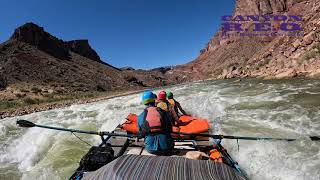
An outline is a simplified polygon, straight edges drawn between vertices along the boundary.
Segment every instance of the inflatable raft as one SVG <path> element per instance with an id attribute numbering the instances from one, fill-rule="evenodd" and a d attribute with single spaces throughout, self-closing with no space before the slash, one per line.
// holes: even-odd
<path id="1" fill-rule="evenodd" d="M 79 166 L 75 172 L 70 178 L 72 180 L 128 180 L 154 180 L 158 179 L 192 180 L 245 180 L 247 179 L 245 174 L 231 157 L 226 150 L 220 143 L 214 144 L 209 141 L 179 140 L 175 141 L 174 152 L 171 156 L 156 156 L 147 152 L 144 148 L 143 144 L 143 140 L 139 141 L 132 139 L 118 137 L 110 138 L 106 137 L 105 142 L 96 147 L 92 147 L 86 155 L 81 160 Z"/>
<path id="2" fill-rule="evenodd" d="M 245 172 L 241 170 L 237 162 L 230 156 L 225 148 L 221 144 L 221 140 L 223 136 L 218 136 L 218 140 L 213 140 L 199 141 L 192 139 L 186 139 L 174 138 L 174 147 L 170 153 L 165 156 L 157 156 L 146 151 L 144 147 L 144 139 L 139 139 L 137 135 L 124 133 L 122 129 L 116 129 L 112 132 L 99 132 L 48 126 L 35 124 L 26 120 L 18 120 L 17 124 L 22 127 L 37 127 L 69 132 L 96 135 L 101 136 L 101 144 L 91 147 L 87 153 L 81 159 L 78 167 L 69 179 L 74 180 L 102 180 L 106 179 L 110 180 L 131 179 L 148 180 L 152 179 L 201 180 L 247 180 Z M 189 117 L 180 121 L 193 122 L 194 118 Z M 214 137 L 218 135 L 199 134 L 197 136 L 210 137 Z"/>
<path id="3" fill-rule="evenodd" d="M 177 127 L 173 127 L 173 132 L 178 132 L 185 133 L 196 134 L 208 132 L 208 131 L 210 128 L 209 122 L 207 119 L 203 119 L 189 116 L 181 116 L 179 119 L 179 126 Z M 127 132 L 133 134 L 137 134 L 138 132 L 138 116 L 135 114 L 129 114 L 126 119 L 127 119 L 126 122 L 122 124 L 121 128 Z"/>

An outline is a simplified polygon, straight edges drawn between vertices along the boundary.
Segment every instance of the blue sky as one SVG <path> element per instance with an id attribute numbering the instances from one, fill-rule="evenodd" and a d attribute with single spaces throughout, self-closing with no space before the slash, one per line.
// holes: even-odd
<path id="1" fill-rule="evenodd" d="M 233 11 L 235 0 L 24 0 L 2 0 L 0 10 L 0 42 L 3 42 L 9 38 L 13 32 L 15 28 L 27 22 L 33 22 L 45 28 L 46 31 L 59 38 L 64 40 L 83 39 L 89 39 L 90 44 L 97 52 L 103 60 L 117 67 L 130 66 L 136 68 L 146 69 L 169 65 L 174 65 L 186 63 L 196 58 L 200 51 L 214 34 L 220 26 L 221 22 L 220 20 L 222 15 L 230 15 Z"/>

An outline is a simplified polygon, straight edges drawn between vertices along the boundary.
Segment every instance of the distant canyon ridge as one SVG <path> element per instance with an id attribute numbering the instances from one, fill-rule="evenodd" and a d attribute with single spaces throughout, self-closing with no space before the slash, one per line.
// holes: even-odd
<path id="1" fill-rule="evenodd" d="M 301 15 L 302 20 L 303 34 L 299 37 L 282 36 L 278 37 L 244 37 L 238 36 L 226 37 L 222 36 L 223 30 L 222 28 L 210 39 L 205 48 L 201 50 L 199 56 L 189 63 L 172 67 L 162 67 L 149 70 L 136 70 L 130 67 L 119 68 L 111 65 L 102 60 L 86 39 L 64 41 L 46 32 L 44 28 L 32 23 L 27 23 L 17 28 L 9 39 L 0 45 L 0 93 L 2 101 L 11 101 L 28 97 L 41 99 L 51 97 L 77 93 L 136 90 L 144 88 L 151 88 L 170 85 L 198 80 L 243 77 L 255 77 L 268 79 L 281 78 L 290 78 L 298 76 L 303 76 L 313 78 L 320 78 L 320 1 L 316 0 L 237 0 L 233 17 L 249 15 L 270 16 L 278 14 L 293 18 L 297 15 Z M 252 23 L 243 22 L 243 27 L 252 31 Z"/>
<path id="2" fill-rule="evenodd" d="M 99 56 L 96 52 L 89 44 L 88 40 L 80 40 L 64 41 L 57 38 L 47 32 L 41 27 L 33 23 L 27 23 L 16 29 L 10 39 L 0 45 L 0 90 L 2 100 L 20 98 L 33 93 L 35 97 L 38 92 L 44 95 L 55 94 L 71 94 L 75 92 L 106 91 L 124 91 L 135 90 L 143 88 L 164 86 L 184 82 L 186 77 L 182 74 L 165 73 L 171 68 L 160 68 L 152 70 L 135 70 L 131 68 L 117 68 L 101 60 Z"/>

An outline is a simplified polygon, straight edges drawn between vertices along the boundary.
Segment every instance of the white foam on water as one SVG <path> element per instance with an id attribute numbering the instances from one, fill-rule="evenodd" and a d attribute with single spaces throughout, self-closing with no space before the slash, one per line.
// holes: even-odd
<path id="1" fill-rule="evenodd" d="M 131 95 L 133 96 L 121 97 L 99 102 L 82 105 L 75 105 L 65 108 L 42 112 L 32 114 L 17 118 L 11 118 L 1 121 L 1 137 L 9 133 L 7 129 L 11 126 L 16 126 L 14 122 L 18 119 L 26 119 L 39 124 L 68 128 L 88 128 L 87 125 L 95 130 L 106 131 L 112 131 L 120 123 L 125 120 L 126 115 L 130 112 L 137 112 L 137 110 L 143 108 L 139 101 L 138 95 Z M 58 143 L 61 148 L 69 146 L 66 144 L 62 144 L 61 142 L 66 139 L 61 137 L 70 137 L 70 133 L 61 132 L 57 131 L 38 128 L 26 129 L 18 128 L 21 134 L 11 141 L 7 137 L 7 146 L 1 146 L 0 163 L 0 168 L 7 164 L 17 164 L 19 169 L 23 174 L 22 179 L 29 179 L 33 176 L 42 179 L 51 179 L 56 176 L 56 172 L 46 169 L 51 167 L 46 165 L 44 169 L 38 166 L 44 163 L 42 161 L 51 155 L 46 153 L 52 148 L 50 147 Z M 94 143 L 98 143 L 97 139 L 91 136 L 87 137 L 82 137 L 87 141 Z M 136 108 L 138 104 L 141 108 Z M 74 141 L 79 141 L 75 137 Z M 60 138 L 56 138 L 59 134 Z M 80 142 L 80 147 L 83 146 Z"/>
<path id="2" fill-rule="evenodd" d="M 306 110 L 301 106 L 294 104 L 284 109 L 279 108 L 278 110 L 271 109 L 269 110 L 264 109 L 258 110 L 242 110 L 242 112 L 235 110 L 223 111 L 235 104 L 242 103 L 249 103 L 254 104 L 258 102 L 289 102 L 288 97 L 293 94 L 299 94 L 295 92 L 289 92 L 280 96 L 281 89 L 274 90 L 275 85 L 266 92 L 253 96 L 240 95 L 226 95 L 225 91 L 229 91 L 233 88 L 222 88 L 218 94 L 198 92 L 195 96 L 196 98 L 192 99 L 193 104 L 197 104 L 199 108 L 192 110 L 198 114 L 205 114 L 209 111 L 203 106 L 210 106 L 216 104 L 221 107 L 216 109 L 223 110 L 216 116 L 209 116 L 213 118 L 221 119 L 212 123 L 224 123 L 224 121 L 229 121 L 235 123 L 241 121 L 248 122 L 255 122 L 259 130 L 263 127 L 265 131 L 261 133 L 271 136 L 274 134 L 279 137 L 284 137 L 288 136 L 299 137 L 299 135 L 318 134 L 320 129 L 319 123 L 314 123 L 310 117 L 310 110 Z M 245 142 L 241 142 L 240 154 L 235 148 L 231 148 L 231 152 L 235 155 L 240 164 L 248 173 L 250 178 L 255 179 L 292 179 L 296 180 L 305 179 L 320 179 L 319 145 L 316 141 L 311 143 L 315 146 L 316 150 L 305 148 L 306 145 L 300 145 L 295 143 L 277 142 L 255 142 L 251 143 Z M 298 88 L 290 87 L 290 90 L 304 90 L 308 88 Z M 223 133 L 222 127 L 215 133 Z M 233 119 L 228 118 L 230 114 L 234 114 Z M 228 126 L 226 130 L 229 132 L 233 130 L 228 128 L 233 126 Z M 288 154 L 288 148 L 292 148 L 292 152 Z M 280 119 L 286 115 L 291 118 Z M 319 107 L 314 113 L 320 112 Z M 249 131 L 243 131 L 252 133 L 252 127 Z M 311 151 L 311 157 L 309 156 L 308 151 Z M 250 136 L 250 134 L 241 134 L 237 134 Z M 282 88 L 286 88 L 285 84 Z M 253 133 L 251 136 L 257 135 Z M 232 144 L 236 144 L 234 140 Z M 227 116 L 222 118 L 220 116 Z"/>
<path id="3" fill-rule="evenodd" d="M 39 158 L 38 158 L 44 151 L 48 149 L 48 148 L 52 142 L 51 138 L 54 134 L 54 132 L 41 129 L 29 129 L 22 137 L 14 140 L 6 150 L 6 153 L 0 155 L 0 162 L 3 163 L 3 162 L 8 163 L 19 163 L 18 168 L 22 171 L 28 171 L 33 166 L 35 162 L 39 160 Z"/>
<path id="4" fill-rule="evenodd" d="M 316 180 L 320 177 L 319 170 L 314 171 L 310 171 L 310 167 L 319 166 L 319 161 L 316 160 L 319 159 L 319 155 L 314 155 L 310 158 L 309 154 L 319 150 L 319 147 L 314 149 L 310 148 L 303 143 L 303 141 L 291 142 L 267 142 L 252 142 L 251 143 L 245 142 L 240 142 L 240 152 L 237 152 L 236 147 L 232 149 L 231 153 L 239 163 L 241 167 L 245 169 L 251 179 L 259 179 L 263 180 L 272 179 L 312 179 Z M 308 142 L 307 144 L 314 143 L 316 142 Z"/>
<path id="5" fill-rule="evenodd" d="M 7 131 L 6 132 L 6 127 L 2 124 L 0 124 L 0 137 L 1 137 L 5 135 Z"/>

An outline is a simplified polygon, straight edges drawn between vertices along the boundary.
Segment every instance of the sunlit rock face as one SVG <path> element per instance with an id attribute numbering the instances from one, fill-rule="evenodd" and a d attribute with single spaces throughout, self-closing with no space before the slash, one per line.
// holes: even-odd
<path id="1" fill-rule="evenodd" d="M 320 66 L 320 47 L 319 43 L 320 39 L 320 18 L 319 14 L 320 10 L 320 2 L 316 0 L 301 0 L 297 1 L 291 0 L 237 0 L 233 14 L 225 14 L 235 18 L 237 23 L 241 23 L 241 28 L 249 32 L 253 32 L 257 28 L 255 24 L 264 22 L 273 24 L 270 28 L 273 28 L 282 34 L 284 27 L 283 23 L 289 22 L 288 20 L 282 21 L 281 18 L 288 19 L 292 19 L 300 25 L 301 29 L 299 36 L 263 36 L 259 37 L 255 36 L 241 36 L 239 35 L 227 37 L 223 36 L 223 28 L 221 28 L 200 52 L 200 55 L 194 60 L 184 65 L 175 68 L 176 71 L 191 72 L 194 79 L 218 78 L 249 77 L 280 78 L 289 78 L 299 76 L 318 77 Z M 251 19 L 247 20 L 248 15 L 261 17 L 256 23 Z M 263 16 L 271 18 L 265 22 Z"/>

